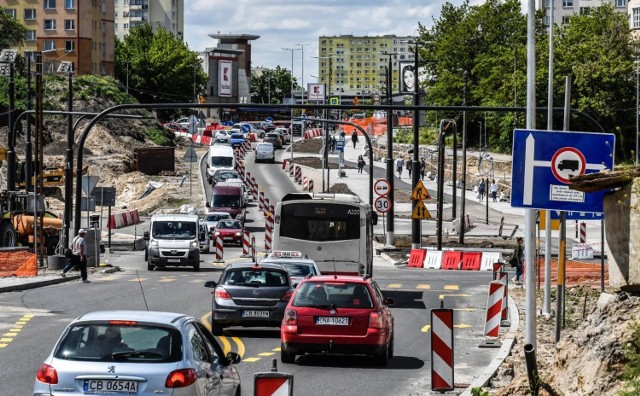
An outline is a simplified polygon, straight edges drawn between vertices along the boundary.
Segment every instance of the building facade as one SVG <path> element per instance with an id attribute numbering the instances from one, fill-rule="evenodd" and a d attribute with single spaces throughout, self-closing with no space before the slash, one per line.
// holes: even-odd
<path id="1" fill-rule="evenodd" d="M 338 36 L 319 36 L 318 83 L 325 84 L 326 94 L 330 97 L 339 97 L 341 102 L 352 100 L 356 97 L 363 98 L 369 98 L 376 94 L 386 95 L 387 71 L 391 60 L 391 79 L 392 93 L 399 92 L 401 80 L 400 75 L 400 68 L 404 63 L 413 62 L 414 56 L 411 47 L 415 37 L 399 37 L 394 35 L 374 36 L 363 36 L 342 35 Z"/>
<path id="2" fill-rule="evenodd" d="M 61 62 L 71 62 L 74 74 L 114 75 L 114 14 L 113 1 L 105 0 L 96 1 L 64 0 L 0 0 L 0 5 L 6 8 L 7 12 L 13 15 L 28 28 L 25 36 L 24 47 L 19 49 L 24 54 L 43 51 L 44 70 L 51 72 L 58 70 Z"/>
<path id="3" fill-rule="evenodd" d="M 536 9 L 546 9 L 546 14 L 544 20 L 544 24 L 549 27 L 550 23 L 550 15 L 549 8 L 552 3 L 554 7 L 553 14 L 554 24 L 557 25 L 567 25 L 569 18 L 573 15 L 580 14 L 584 15 L 589 13 L 589 8 L 595 8 L 607 3 L 611 4 L 616 11 L 627 14 L 628 12 L 628 0 L 536 0 Z"/>
<path id="4" fill-rule="evenodd" d="M 143 24 L 150 24 L 155 31 L 159 25 L 179 39 L 184 37 L 184 0 L 113 0 L 115 8 L 115 31 L 116 37 L 121 40 L 128 34 L 129 30 Z"/>

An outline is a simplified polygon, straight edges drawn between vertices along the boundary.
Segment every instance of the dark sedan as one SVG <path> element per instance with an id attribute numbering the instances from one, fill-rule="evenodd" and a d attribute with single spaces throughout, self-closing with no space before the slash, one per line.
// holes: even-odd
<path id="1" fill-rule="evenodd" d="M 212 331 L 214 335 L 221 335 L 225 327 L 235 326 L 252 327 L 280 327 L 285 307 L 292 295 L 294 290 L 291 286 L 288 273 L 282 266 L 271 264 L 258 265 L 254 263 L 230 263 L 221 274 L 219 282 L 209 281 L 205 283 L 205 287 L 214 288 L 212 303 Z"/>
<path id="2" fill-rule="evenodd" d="M 281 138 L 280 134 L 273 132 L 271 132 L 266 134 L 263 140 L 265 142 L 273 143 L 272 144 L 275 149 L 282 149 L 283 145 L 282 136 Z"/>

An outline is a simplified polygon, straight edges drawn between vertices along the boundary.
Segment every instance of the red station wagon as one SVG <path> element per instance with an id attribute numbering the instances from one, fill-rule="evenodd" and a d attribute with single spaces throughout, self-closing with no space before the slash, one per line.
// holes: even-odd
<path id="1" fill-rule="evenodd" d="M 385 366 L 393 356 L 394 320 L 389 308 L 394 302 L 391 298 L 385 299 L 374 279 L 351 276 L 324 275 L 305 279 L 300 282 L 286 308 L 281 328 L 281 362 L 294 364 L 296 355 L 311 353 L 362 354 L 375 356 L 379 365 Z"/>

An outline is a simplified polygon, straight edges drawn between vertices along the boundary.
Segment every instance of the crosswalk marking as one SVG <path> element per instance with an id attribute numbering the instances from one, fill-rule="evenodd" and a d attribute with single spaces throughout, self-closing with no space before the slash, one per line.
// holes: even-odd
<path id="1" fill-rule="evenodd" d="M 472 326 L 473 325 L 465 324 L 456 324 L 452 326 L 455 328 L 463 329 L 466 328 L 471 328 Z"/>
<path id="2" fill-rule="evenodd" d="M 402 284 L 396 283 L 394 284 L 390 284 L 386 287 L 394 289 L 398 289 L 402 287 Z"/>
<path id="3" fill-rule="evenodd" d="M 431 289 L 431 286 L 427 284 L 419 284 L 415 287 L 418 289 L 427 290 L 427 289 Z"/>
<path id="4" fill-rule="evenodd" d="M 145 281 L 149 279 L 150 278 L 134 278 L 132 279 L 128 279 L 129 282 L 138 282 L 138 280 L 141 281 Z"/>
<path id="5" fill-rule="evenodd" d="M 459 286 L 457 285 L 445 285 L 444 288 L 444 290 L 459 290 Z"/>
<path id="6" fill-rule="evenodd" d="M 271 356 L 275 354 L 274 352 L 262 352 L 264 353 L 260 353 L 257 355 L 266 357 Z"/>
<path id="7" fill-rule="evenodd" d="M 177 279 L 173 278 L 165 278 L 158 281 L 159 282 L 164 283 L 168 283 L 177 281 Z"/>
<path id="8" fill-rule="evenodd" d="M 249 358 L 243 359 L 243 362 L 255 362 L 260 360 L 262 358 L 251 357 L 253 358 Z"/>

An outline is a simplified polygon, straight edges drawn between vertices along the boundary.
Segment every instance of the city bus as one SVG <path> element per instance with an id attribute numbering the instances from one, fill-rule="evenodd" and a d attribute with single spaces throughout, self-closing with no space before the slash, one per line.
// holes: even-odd
<path id="1" fill-rule="evenodd" d="M 373 227 L 377 222 L 377 215 L 368 204 L 363 202 L 356 195 L 323 193 L 291 193 L 284 196 L 276 207 L 272 245 L 274 250 L 293 250 L 302 252 L 315 261 L 322 274 L 373 275 Z"/>

